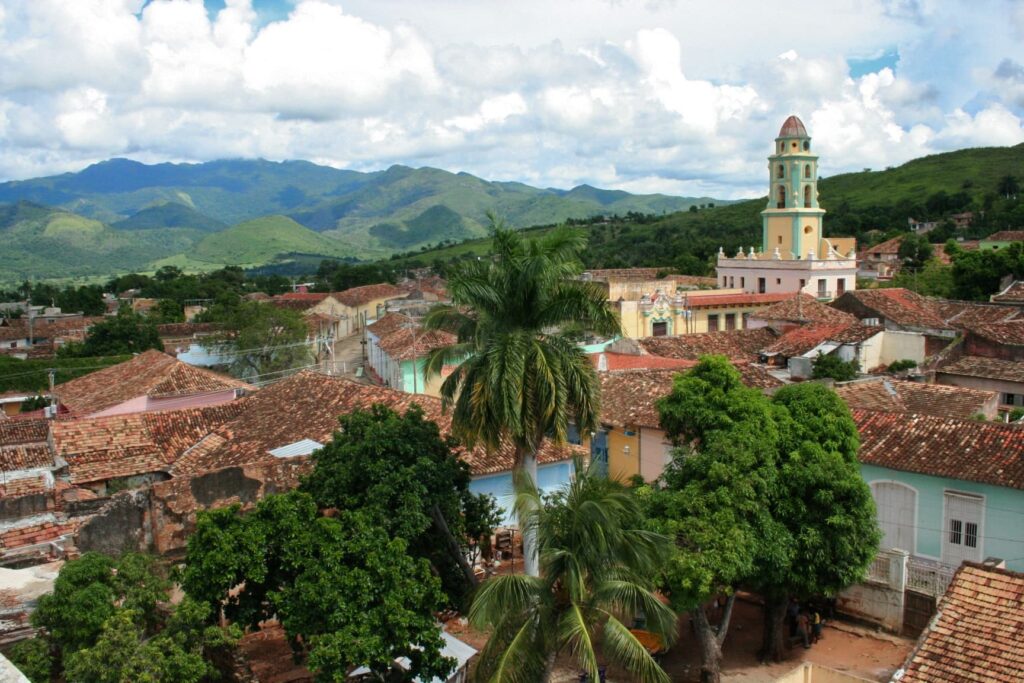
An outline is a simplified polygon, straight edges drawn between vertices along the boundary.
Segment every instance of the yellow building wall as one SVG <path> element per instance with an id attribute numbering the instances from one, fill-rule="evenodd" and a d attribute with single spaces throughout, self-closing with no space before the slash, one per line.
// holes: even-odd
<path id="1" fill-rule="evenodd" d="M 790 258 L 789 254 L 793 251 L 792 230 L 792 218 L 788 216 L 769 216 L 767 220 L 768 230 L 768 242 L 766 255 L 771 256 L 777 247 L 783 258 Z"/>
<path id="2" fill-rule="evenodd" d="M 20 409 L 21 403 L 16 403 L 12 402 L 10 403 L 0 404 L 0 411 L 4 412 L 7 416 L 12 417 L 20 413 Z"/>
<path id="3" fill-rule="evenodd" d="M 608 478 L 626 481 L 631 477 L 640 473 L 639 468 L 639 432 L 634 430 L 632 436 L 627 436 L 624 428 L 614 428 L 608 432 Z M 628 456 L 625 450 L 627 446 L 629 449 Z"/>
<path id="4" fill-rule="evenodd" d="M 824 254 L 828 253 L 826 248 L 828 244 L 840 254 L 845 256 L 856 249 L 856 240 L 852 237 L 832 237 L 830 238 L 823 238 L 820 249 L 820 253 Z"/>
<path id="5" fill-rule="evenodd" d="M 671 336 L 676 336 L 708 332 L 708 315 L 718 315 L 719 323 L 719 332 L 726 329 L 725 322 L 727 314 L 734 314 L 736 318 L 736 329 L 743 329 L 743 313 L 751 313 L 765 307 L 764 303 L 745 305 L 702 309 L 704 308 L 692 309 L 689 321 L 680 315 L 671 315 L 672 324 Z M 626 337 L 636 339 L 652 336 L 651 332 L 653 316 L 647 317 L 636 307 L 622 307 L 621 316 L 623 333 Z M 623 302 L 631 304 L 635 302 Z"/>

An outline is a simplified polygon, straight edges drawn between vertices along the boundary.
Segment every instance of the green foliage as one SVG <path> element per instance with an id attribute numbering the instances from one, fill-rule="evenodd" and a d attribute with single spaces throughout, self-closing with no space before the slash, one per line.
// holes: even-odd
<path id="1" fill-rule="evenodd" d="M 50 683 L 55 665 L 52 649 L 46 638 L 42 637 L 34 637 L 17 643 L 5 653 L 8 659 L 28 678 L 31 683 Z"/>
<path id="2" fill-rule="evenodd" d="M 184 322 L 185 320 L 183 307 L 177 302 L 171 299 L 160 299 L 147 316 L 147 320 L 155 324 L 172 323 Z"/>
<path id="3" fill-rule="evenodd" d="M 899 287 L 909 289 L 922 295 L 943 298 L 952 298 L 954 293 L 953 267 L 941 263 L 936 259 L 930 259 L 921 268 L 906 267 L 902 268 L 893 279 L 879 285 L 885 287 Z"/>
<path id="4" fill-rule="evenodd" d="M 860 370 L 858 361 L 856 359 L 849 361 L 844 361 L 838 356 L 834 354 L 823 354 L 819 352 L 818 356 L 812 361 L 812 378 L 817 379 L 831 378 L 836 381 L 849 381 L 857 378 Z"/>
<path id="5" fill-rule="evenodd" d="M 64 668 L 64 679 L 84 683 L 198 683 L 215 675 L 216 671 L 206 658 L 207 651 L 232 646 L 239 635 L 239 631 L 204 626 L 210 617 L 209 608 L 187 598 L 174 608 L 168 603 L 171 584 L 158 570 L 153 557 L 128 552 L 117 560 L 97 553 L 87 553 L 65 564 L 55 582 L 53 593 L 42 596 L 32 618 L 33 625 L 41 629 L 41 634 L 18 654 L 36 674 L 29 674 L 33 681 L 47 681 L 47 661 L 51 672 L 58 663 Z M 52 660 L 53 651 L 60 656 Z"/>
<path id="6" fill-rule="evenodd" d="M 410 677 L 445 677 L 452 663 L 440 655 L 441 639 L 432 615 L 444 599 L 427 561 L 410 557 L 404 539 L 391 537 L 386 530 L 373 524 L 369 514 L 342 510 L 332 517 L 319 516 L 314 498 L 301 491 L 265 497 L 250 514 L 242 516 L 237 507 L 199 513 L 196 531 L 189 539 L 182 584 L 186 592 L 215 612 L 221 610 L 236 623 L 251 627 L 272 616 L 279 619 L 294 647 L 322 681 L 343 681 L 353 666 L 365 666 L 381 677 L 391 670 L 394 659 L 407 656 L 411 662 Z"/>
<path id="7" fill-rule="evenodd" d="M 905 266 L 912 268 L 921 268 L 932 256 L 932 246 L 924 236 L 911 234 L 905 236 L 899 245 L 898 256 Z"/>
<path id="8" fill-rule="evenodd" d="M 272 260 L 279 255 L 294 253 L 313 254 L 325 256 L 342 256 L 351 255 L 351 251 L 343 242 L 332 240 L 303 226 L 284 216 L 274 215 L 254 219 L 208 235 L 198 242 L 188 256 L 193 259 L 217 264 L 246 265 L 262 264 Z"/>
<path id="9" fill-rule="evenodd" d="M 353 264 L 337 261 L 323 260 L 316 272 L 316 291 L 333 292 L 343 291 L 353 287 L 386 282 L 394 283 L 396 279 L 396 274 L 393 268 L 384 263 L 366 264 Z"/>
<path id="10" fill-rule="evenodd" d="M 50 405 L 50 399 L 42 395 L 37 395 L 23 401 L 18 412 L 27 413 L 42 409 Z"/>
<path id="11" fill-rule="evenodd" d="M 225 309 L 225 332 L 221 340 L 223 344 L 230 345 L 232 357 L 231 371 L 237 377 L 252 379 L 272 373 L 281 373 L 286 370 L 307 366 L 311 359 L 311 348 L 307 341 L 309 331 L 300 312 L 255 302 L 247 302 Z"/>
<path id="12" fill-rule="evenodd" d="M 629 631 L 634 618 L 643 612 L 647 628 L 669 644 L 675 639 L 675 615 L 651 593 L 654 578 L 672 546 L 669 537 L 646 530 L 642 510 L 631 489 L 586 470 L 577 462 L 577 477 L 545 501 L 529 478 L 517 477 L 517 503 L 523 520 L 536 531 L 542 570 L 540 577 L 509 575 L 493 577 L 483 583 L 474 600 L 468 618 L 475 627 L 492 629 L 491 635 L 479 658 L 477 679 L 495 682 L 545 680 L 551 663 L 559 652 L 570 652 L 577 666 L 598 681 L 598 658 L 623 667 L 637 681 L 669 681 L 666 674 Z"/>
<path id="13" fill-rule="evenodd" d="M 902 371 L 912 369 L 917 367 L 917 362 L 912 359 L 900 359 L 890 364 L 887 368 L 889 372 L 893 373 Z"/>
<path id="14" fill-rule="evenodd" d="M 469 490 L 470 475 L 468 465 L 457 456 L 455 441 L 442 437 L 436 423 L 424 419 L 421 408 L 414 405 L 402 416 L 382 405 L 376 405 L 369 411 L 357 411 L 340 417 L 340 427 L 331 441 L 313 455 L 314 471 L 303 480 L 301 489 L 311 494 L 319 507 L 359 511 L 394 537 L 405 539 L 411 555 L 430 560 L 453 604 L 462 604 L 473 585 L 472 572 L 466 573 L 460 560 L 466 549 L 468 538 L 489 537 L 497 523 L 493 498 L 474 496 Z"/>
<path id="15" fill-rule="evenodd" d="M 56 306 L 66 313 L 80 312 L 88 316 L 102 315 L 105 311 L 105 304 L 102 297 L 103 291 L 102 287 L 96 285 L 68 286 L 62 288 L 52 284 L 27 281 L 12 291 L 0 291 L 0 301 L 23 301 L 28 299 L 31 304 L 39 306 Z"/>
<path id="16" fill-rule="evenodd" d="M 32 392 L 48 390 L 48 370 L 52 368 L 55 372 L 55 383 L 61 383 L 103 368 L 130 359 L 126 354 L 118 356 L 71 358 L 61 357 L 50 359 L 31 359 L 25 360 L 0 356 L 0 392 L 11 391 L 21 391 Z"/>
<path id="17" fill-rule="evenodd" d="M 953 285 L 953 294 L 956 298 L 968 300 L 987 301 L 990 296 L 998 292 L 1003 279 L 1009 276 L 1015 279 L 1024 279 L 1024 243 L 1018 242 L 1001 249 L 968 251 L 958 248 L 955 242 L 951 242 L 947 250 L 951 252 Z"/>
<path id="18" fill-rule="evenodd" d="M 134 312 L 127 306 L 122 306 L 116 315 L 92 326 L 84 342 L 68 344 L 59 350 L 59 357 L 87 357 L 132 354 L 140 353 L 148 349 L 164 350 L 154 323 Z"/>

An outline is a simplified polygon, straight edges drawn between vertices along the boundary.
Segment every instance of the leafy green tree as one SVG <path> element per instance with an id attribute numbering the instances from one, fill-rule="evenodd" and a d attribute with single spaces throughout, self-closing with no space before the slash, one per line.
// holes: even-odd
<path id="1" fill-rule="evenodd" d="M 184 311 L 182 305 L 173 299 L 160 299 L 147 316 L 148 320 L 156 324 L 185 322 Z"/>
<path id="2" fill-rule="evenodd" d="M 277 373 L 309 365 L 311 358 L 311 347 L 308 341 L 309 330 L 302 315 L 298 312 L 263 303 L 249 302 L 239 305 L 230 315 L 225 325 L 226 329 L 221 341 L 230 347 L 232 373 L 241 378 L 253 378 L 270 373 Z"/>
<path id="3" fill-rule="evenodd" d="M 662 425 L 677 447 L 662 479 L 662 486 L 642 488 L 639 496 L 654 528 L 676 540 L 674 551 L 663 572 L 663 584 L 676 611 L 689 613 L 700 648 L 702 682 L 718 683 L 723 649 L 737 589 L 754 574 L 760 560 L 776 551 L 781 532 L 764 503 L 773 491 L 777 474 L 778 430 L 773 406 L 762 393 L 744 386 L 737 370 L 722 356 L 709 356 L 684 375 L 676 376 L 672 392 L 658 403 Z M 726 595 L 726 605 L 718 624 L 711 624 L 706 613 L 709 606 L 719 595 Z"/>
<path id="4" fill-rule="evenodd" d="M 924 236 L 919 235 L 909 234 L 904 237 L 899 245 L 898 256 L 902 263 L 907 267 L 915 269 L 921 268 L 932 256 L 932 246 Z"/>
<path id="5" fill-rule="evenodd" d="M 477 581 L 466 559 L 468 539 L 491 535 L 494 526 L 493 497 L 487 496 L 483 502 L 469 491 L 470 474 L 468 465 L 458 457 L 454 440 L 442 437 L 436 423 L 425 419 L 421 408 L 415 404 L 402 416 L 382 405 L 374 405 L 370 411 L 357 411 L 340 417 L 340 427 L 331 441 L 313 455 L 314 469 L 303 481 L 301 489 L 311 494 L 319 507 L 362 511 L 391 535 L 407 540 L 410 554 L 429 560 L 439 575 L 452 603 L 460 604 Z"/>
<path id="6" fill-rule="evenodd" d="M 860 368 L 857 360 L 845 361 L 835 354 L 823 354 L 819 353 L 812 363 L 812 378 L 817 379 L 831 378 L 836 381 L 851 381 L 858 376 Z"/>
<path id="7" fill-rule="evenodd" d="M 918 269 L 901 269 L 890 282 L 892 287 L 900 287 L 909 289 L 923 295 L 944 298 L 953 298 L 954 288 L 953 270 L 951 266 L 943 264 L 936 259 L 931 259 Z"/>
<path id="8" fill-rule="evenodd" d="M 440 386 L 444 406 L 453 408 L 453 433 L 469 447 L 479 442 L 494 450 L 504 440 L 515 446 L 515 466 L 536 481 L 536 454 L 545 435 L 563 443 L 571 421 L 583 432 L 594 430 L 599 414 L 599 391 L 595 369 L 581 349 L 559 331 L 566 327 L 610 336 L 621 331 L 617 315 L 608 306 L 600 287 L 574 279 L 583 271 L 577 256 L 587 244 L 581 231 L 559 228 L 529 240 L 492 215 L 494 259 L 463 262 L 452 273 L 447 286 L 452 303 L 434 307 L 425 319 L 425 328 L 449 330 L 457 335 L 457 344 L 431 352 L 425 372 L 438 376 L 447 364 L 456 367 Z M 524 561 L 528 573 L 537 576 L 536 543 L 529 532 L 524 535 Z"/>
<path id="9" fill-rule="evenodd" d="M 353 667 L 364 666 L 385 681 L 398 657 L 410 660 L 408 679 L 445 678 L 453 663 L 440 654 L 442 641 L 432 613 L 443 604 L 443 592 L 427 561 L 409 556 L 405 539 L 392 537 L 385 529 L 372 523 L 372 515 L 359 511 L 339 510 L 335 516 L 321 516 L 311 495 L 295 491 L 262 499 L 251 513 L 241 515 L 238 507 L 200 512 L 195 533 L 189 539 L 182 584 L 187 594 L 240 625 L 255 628 L 261 621 L 274 617 L 280 621 L 294 650 L 316 673 L 318 681 L 345 681 Z"/>
<path id="10" fill-rule="evenodd" d="M 149 349 L 163 350 L 163 345 L 154 324 L 133 311 L 127 306 L 122 306 L 116 315 L 92 326 L 84 342 L 69 344 L 60 349 L 60 355 L 70 357 L 85 357 L 139 353 Z"/>
<path id="11" fill-rule="evenodd" d="M 772 403 L 782 409 L 778 421 L 780 428 L 779 472 L 773 493 L 768 502 L 774 520 L 785 528 L 785 552 L 777 552 L 763 561 L 751 584 L 765 599 L 763 657 L 778 660 L 782 658 L 784 649 L 783 626 L 786 605 L 791 597 L 805 599 L 821 595 L 834 595 L 847 586 L 862 580 L 877 552 L 881 535 L 877 524 L 875 506 L 868 487 L 861 476 L 857 457 L 859 438 L 856 426 L 846 405 L 837 394 L 821 384 L 807 383 L 783 387 L 773 396 Z"/>
<path id="12" fill-rule="evenodd" d="M 1000 179 L 998 187 L 998 191 L 1004 198 L 1009 199 L 1016 196 L 1020 189 L 1019 183 L 1016 177 L 1012 175 L 1007 175 Z"/>
<path id="13" fill-rule="evenodd" d="M 641 612 L 646 618 L 646 627 L 670 644 L 675 638 L 675 614 L 652 593 L 653 582 L 672 543 L 668 537 L 646 530 L 642 511 L 631 489 L 593 473 L 577 462 L 577 478 L 543 502 L 537 488 L 527 476 L 517 475 L 517 505 L 526 524 L 535 529 L 542 569 L 540 577 L 514 574 L 490 578 L 481 585 L 470 610 L 469 620 L 477 628 L 492 628 L 491 636 L 480 655 L 477 671 L 478 679 L 492 682 L 548 680 L 555 660 L 562 651 L 569 651 L 592 680 L 598 680 L 598 663 L 600 655 L 625 669 L 639 682 L 670 680 L 630 630 L 631 623 Z"/>
<path id="14" fill-rule="evenodd" d="M 50 643 L 44 637 L 34 637 L 15 644 L 6 654 L 7 658 L 33 683 L 49 683 L 53 678 L 55 663 Z"/>

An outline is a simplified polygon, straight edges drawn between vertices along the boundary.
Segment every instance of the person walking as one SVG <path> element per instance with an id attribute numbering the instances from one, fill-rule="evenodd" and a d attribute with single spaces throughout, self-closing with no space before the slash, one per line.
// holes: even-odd
<path id="1" fill-rule="evenodd" d="M 800 611 L 797 617 L 797 632 L 802 641 L 803 645 L 805 649 L 810 649 L 810 625 L 808 615 L 806 611 Z"/>
<path id="2" fill-rule="evenodd" d="M 811 642 L 816 644 L 821 639 L 823 630 L 823 620 L 819 609 L 813 609 L 810 619 L 811 625 Z"/>

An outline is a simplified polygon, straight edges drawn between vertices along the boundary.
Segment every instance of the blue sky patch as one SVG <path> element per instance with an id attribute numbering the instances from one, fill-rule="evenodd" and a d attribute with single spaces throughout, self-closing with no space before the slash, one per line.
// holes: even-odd
<path id="1" fill-rule="evenodd" d="M 850 70 L 850 77 L 857 78 L 870 73 L 875 73 L 887 67 L 891 69 L 895 72 L 900 55 L 897 49 L 893 47 L 886 49 L 876 56 L 865 58 L 847 58 L 847 63 Z"/>

